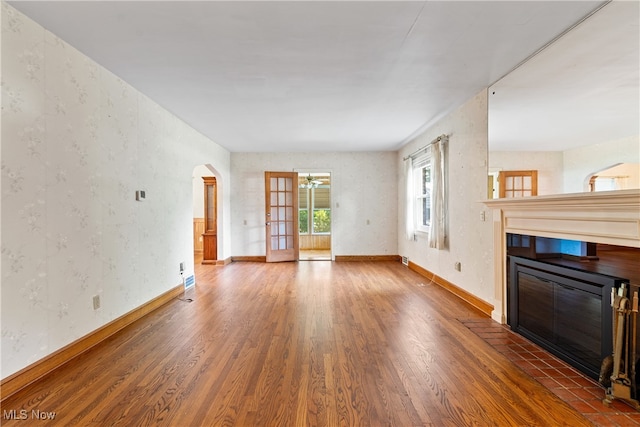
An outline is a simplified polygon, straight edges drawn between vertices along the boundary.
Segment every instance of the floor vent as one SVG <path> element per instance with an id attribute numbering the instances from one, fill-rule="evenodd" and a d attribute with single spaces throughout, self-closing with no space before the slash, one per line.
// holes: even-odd
<path id="1" fill-rule="evenodd" d="M 403 256 L 401 257 L 402 263 L 403 264 L 408 266 L 409 261 L 408 258 L 409 257 Z"/>

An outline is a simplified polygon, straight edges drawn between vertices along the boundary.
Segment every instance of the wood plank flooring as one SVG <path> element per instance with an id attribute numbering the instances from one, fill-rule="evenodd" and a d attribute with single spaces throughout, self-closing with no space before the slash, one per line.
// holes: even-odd
<path id="1" fill-rule="evenodd" d="M 299 260 L 303 261 L 314 260 L 324 260 L 331 261 L 331 249 L 317 250 L 319 249 L 312 249 L 308 250 L 299 250 Z"/>
<path id="2" fill-rule="evenodd" d="M 24 421 L 7 419 L 25 414 L 33 421 L 32 411 L 55 414 L 54 421 L 40 420 L 27 425 L 57 425 L 266 426 L 591 426 L 589 421 L 498 352 L 460 321 L 486 317 L 454 296 L 396 262 L 303 262 L 274 264 L 254 263 L 233 263 L 225 267 L 197 265 L 197 288 L 184 295 L 194 301 L 174 300 L 47 377 L 5 401 L 2 406 L 2 426 L 25 425 Z"/>

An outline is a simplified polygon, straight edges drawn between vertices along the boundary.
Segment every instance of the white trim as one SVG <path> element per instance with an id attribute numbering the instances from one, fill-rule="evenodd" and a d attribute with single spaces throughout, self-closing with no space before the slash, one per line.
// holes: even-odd
<path id="1" fill-rule="evenodd" d="M 493 210 L 495 299 L 493 319 L 504 323 L 506 318 L 506 233 L 512 233 L 553 238 L 567 239 L 640 248 L 640 189 L 585 193 L 577 193 L 517 198 L 485 200 L 483 203 Z"/>

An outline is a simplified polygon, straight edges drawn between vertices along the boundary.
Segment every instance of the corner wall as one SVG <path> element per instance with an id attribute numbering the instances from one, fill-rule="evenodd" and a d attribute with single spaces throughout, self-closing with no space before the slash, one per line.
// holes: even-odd
<path id="1" fill-rule="evenodd" d="M 186 262 L 186 275 L 193 274 L 192 222 L 193 218 L 192 172 L 195 166 L 205 163 L 213 165 L 221 174 L 225 189 L 229 188 L 230 154 L 78 51 L 7 4 L 2 3 L 2 204 L 1 337 L 1 378 L 10 375 L 180 284 L 179 263 Z M 225 192 L 223 234 L 229 237 L 229 194 Z M 135 200 L 135 190 L 146 190 L 146 200 L 142 203 Z M 101 309 L 94 310 L 92 304 L 93 295 L 101 296 Z M 226 239 L 222 255 L 229 256 L 230 245 Z"/>
<path id="2" fill-rule="evenodd" d="M 428 144 L 441 134 L 449 134 L 448 159 L 448 249 L 440 250 L 429 248 L 426 234 L 419 234 L 416 241 L 406 240 L 404 229 L 404 177 L 399 173 L 397 180 L 399 213 L 398 230 L 400 255 L 408 257 L 410 261 L 439 276 L 494 306 L 496 301 L 493 278 L 493 239 L 490 213 L 481 201 L 487 199 L 487 173 L 488 127 L 487 92 L 485 89 L 457 110 L 441 120 L 422 134 L 401 148 L 397 156 L 396 162 L 399 171 L 403 171 L 403 158 L 418 149 Z M 457 271 L 453 265 L 457 262 L 461 262 L 461 271 Z M 480 216 L 484 212 L 485 220 Z"/>

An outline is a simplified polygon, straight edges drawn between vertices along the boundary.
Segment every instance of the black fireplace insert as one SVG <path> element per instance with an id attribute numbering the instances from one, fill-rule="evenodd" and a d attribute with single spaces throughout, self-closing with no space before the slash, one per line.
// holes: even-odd
<path id="1" fill-rule="evenodd" d="M 617 289 L 625 279 L 569 268 L 538 260 L 512 256 L 509 260 L 510 269 L 509 322 L 511 329 L 536 343 L 591 377 L 597 380 L 603 358 L 612 353 L 612 324 L 611 297 L 612 289 Z"/>

